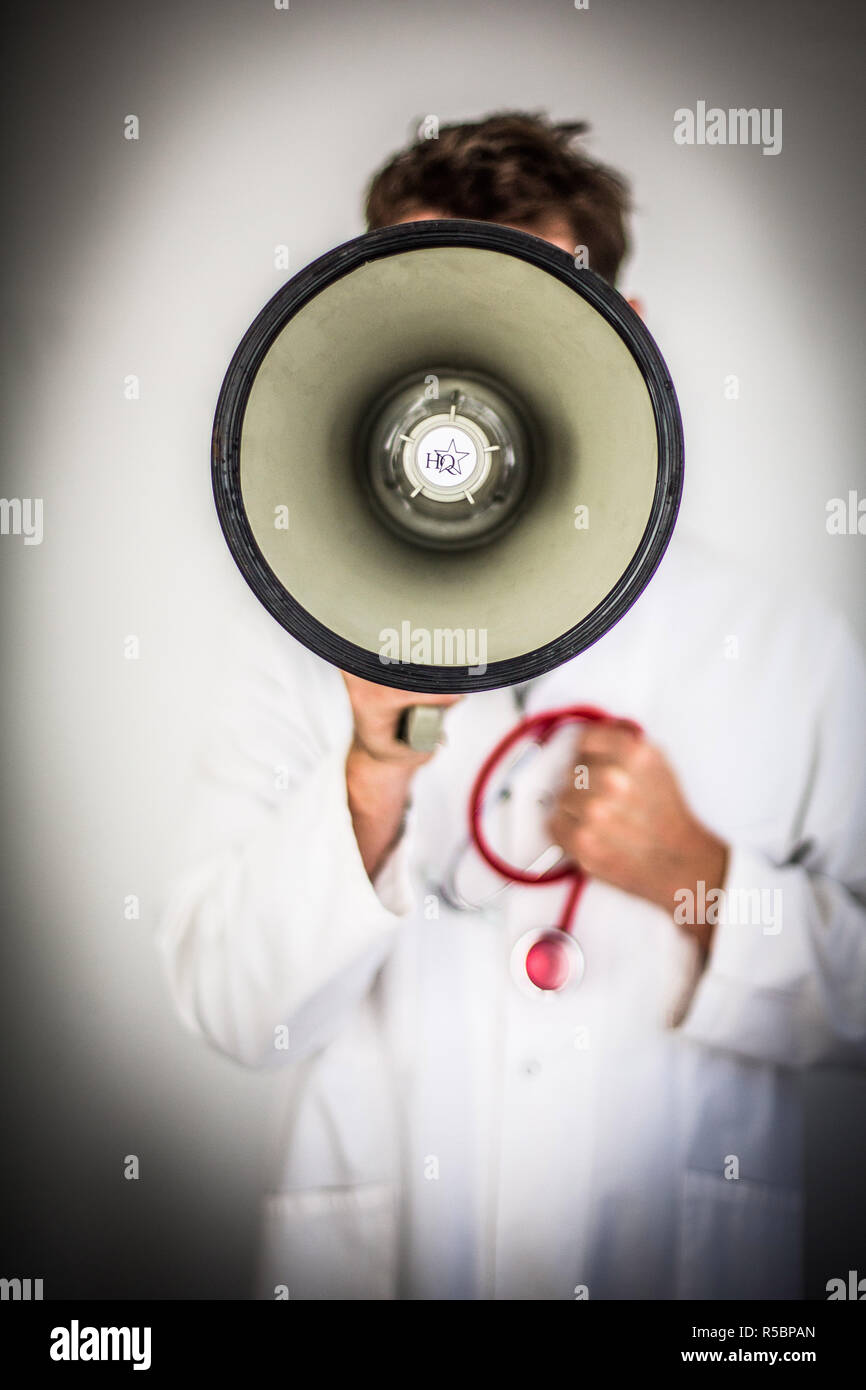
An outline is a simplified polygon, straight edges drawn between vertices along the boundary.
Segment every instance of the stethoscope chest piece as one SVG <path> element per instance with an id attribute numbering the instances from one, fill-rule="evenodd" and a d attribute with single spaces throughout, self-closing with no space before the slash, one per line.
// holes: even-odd
<path id="1" fill-rule="evenodd" d="M 561 847 L 552 843 L 525 868 L 506 861 L 489 842 L 483 821 L 487 801 L 501 805 L 512 798 L 508 780 L 525 759 L 540 751 L 563 726 L 588 722 L 616 724 L 640 736 L 640 726 L 630 719 L 615 718 L 592 706 L 567 706 L 527 716 L 504 737 L 487 756 L 476 777 L 470 794 L 467 843 L 472 843 L 484 864 L 502 880 L 501 886 L 483 900 L 489 902 L 510 885 L 543 886 L 564 881 L 568 886 L 557 927 L 531 930 L 521 935 L 512 949 L 510 967 L 513 979 L 524 992 L 540 997 L 568 992 L 580 985 L 585 972 L 585 956 L 572 931 L 575 914 L 586 883 L 585 875 L 577 865 L 568 861 Z M 468 902 L 457 886 L 457 863 L 462 853 L 461 849 L 446 876 L 447 889 L 442 887 L 447 902 L 459 909 L 484 906 Z M 513 754 L 503 783 L 489 796 L 490 786 L 506 754 Z M 525 740 L 530 746 L 515 756 L 513 750 Z"/>
<path id="2" fill-rule="evenodd" d="M 524 993 L 533 995 L 569 992 L 579 986 L 585 973 L 585 959 L 581 947 L 569 932 L 560 928 L 536 928 L 523 933 L 516 942 L 511 953 L 511 976 Z"/>

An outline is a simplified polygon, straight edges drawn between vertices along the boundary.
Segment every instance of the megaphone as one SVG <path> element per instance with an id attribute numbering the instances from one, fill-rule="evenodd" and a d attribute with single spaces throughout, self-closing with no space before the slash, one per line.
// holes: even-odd
<path id="1" fill-rule="evenodd" d="M 232 358 L 219 395 L 212 440 L 212 480 L 219 519 L 234 560 L 265 608 L 297 640 L 335 666 L 376 683 L 418 692 L 465 692 L 513 685 L 548 671 L 589 647 L 623 616 L 650 580 L 674 530 L 684 476 L 682 426 L 671 375 L 649 331 L 618 292 L 563 251 L 530 234 L 486 222 L 446 219 L 401 224 L 359 236 L 318 259 L 289 280 L 257 315 Z"/>

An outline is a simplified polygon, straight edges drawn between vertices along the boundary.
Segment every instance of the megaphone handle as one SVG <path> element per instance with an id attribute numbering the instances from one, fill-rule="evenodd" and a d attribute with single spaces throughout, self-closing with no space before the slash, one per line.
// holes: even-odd
<path id="1" fill-rule="evenodd" d="M 401 714 L 397 728 L 397 739 L 405 743 L 414 751 L 420 753 L 432 753 L 442 740 L 445 707 L 436 705 L 416 705 L 406 707 Z"/>

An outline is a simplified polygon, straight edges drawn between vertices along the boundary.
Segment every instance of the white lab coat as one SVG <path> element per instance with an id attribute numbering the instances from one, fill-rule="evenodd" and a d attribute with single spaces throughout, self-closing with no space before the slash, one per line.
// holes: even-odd
<path id="1" fill-rule="evenodd" d="M 233 674 L 213 714 L 186 828 L 184 867 L 167 895 L 158 938 L 177 1008 L 189 1029 L 244 1065 L 272 1068 L 278 1098 L 272 1184 L 264 1199 L 258 1297 L 285 1285 L 291 1298 L 786 1298 L 800 1296 L 802 1188 L 798 1069 L 820 1058 L 862 1062 L 866 1053 L 866 807 L 863 778 L 866 689 L 862 656 L 842 621 L 810 601 L 774 599 L 749 577 L 732 573 L 679 534 L 648 589 L 617 627 L 588 652 L 532 683 L 527 710 L 589 702 L 637 720 L 670 758 L 693 812 L 731 844 L 727 889 L 782 889 L 782 930 L 720 922 L 708 961 L 660 909 L 597 881 L 587 885 L 575 925 L 587 962 L 585 982 L 570 996 L 527 996 L 510 975 L 510 946 L 527 928 L 556 922 L 564 887 L 508 888 L 481 914 L 452 911 L 437 892 L 453 849 L 465 838 L 467 792 L 481 760 L 519 715 L 510 689 L 469 695 L 447 715 L 448 743 L 416 776 L 404 835 L 373 886 L 362 867 L 346 802 L 344 764 L 351 733 L 351 710 L 340 673 L 296 644 L 250 597 L 241 603 L 239 640 L 227 660 Z M 539 820 L 519 796 L 501 811 L 501 842 L 524 864 Z"/>

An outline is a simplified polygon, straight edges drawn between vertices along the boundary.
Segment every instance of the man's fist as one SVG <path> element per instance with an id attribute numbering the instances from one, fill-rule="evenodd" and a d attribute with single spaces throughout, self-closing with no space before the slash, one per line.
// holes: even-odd
<path id="1" fill-rule="evenodd" d="M 402 712 L 413 705 L 451 706 L 461 699 L 461 695 L 435 695 L 415 693 L 381 686 L 343 671 L 343 678 L 347 688 L 354 716 L 354 746 L 377 762 L 398 763 L 410 766 L 420 765 L 432 757 L 433 753 L 418 753 L 396 737 Z"/>
<path id="2" fill-rule="evenodd" d="M 390 848 L 401 833 L 410 785 L 416 769 L 433 757 L 435 752 L 419 753 L 397 738 L 400 717 L 406 708 L 419 704 L 450 706 L 463 697 L 456 695 L 425 695 L 384 687 L 344 672 L 343 676 L 353 711 L 354 732 L 346 763 L 347 796 L 356 838 L 364 865 L 370 878 L 374 879 Z"/>
<path id="3" fill-rule="evenodd" d="M 673 772 L 662 752 L 638 734 L 621 725 L 590 724 L 582 731 L 577 747 L 576 764 L 587 771 L 580 779 L 573 776 L 557 796 L 549 822 L 549 830 L 566 853 L 585 873 L 673 912 L 675 891 L 687 887 L 693 891 L 702 879 L 708 888 L 723 888 L 727 865 L 728 847 L 694 817 L 684 799 Z M 707 947 L 712 928 L 694 928 Z"/>

